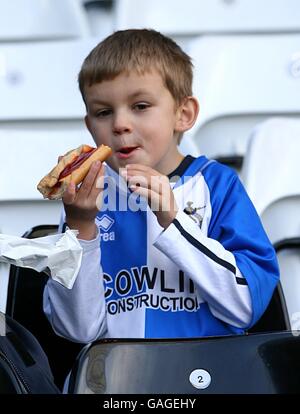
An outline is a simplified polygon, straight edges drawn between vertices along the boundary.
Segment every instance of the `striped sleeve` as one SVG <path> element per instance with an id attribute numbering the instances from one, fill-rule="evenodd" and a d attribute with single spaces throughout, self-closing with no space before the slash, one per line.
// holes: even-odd
<path id="1" fill-rule="evenodd" d="M 253 325 L 260 317 L 266 309 L 279 278 L 278 265 L 275 252 L 265 232 L 253 205 L 237 175 L 231 169 L 215 163 L 206 169 L 203 175 L 207 187 L 208 201 L 211 211 L 207 234 L 182 211 L 178 213 L 174 221 L 156 240 L 155 246 L 173 260 L 195 283 L 202 297 L 207 303 L 214 316 L 225 322 L 237 327 L 247 328 Z"/>
<path id="2" fill-rule="evenodd" d="M 206 301 L 210 309 L 214 316 L 233 326 L 242 327 L 249 325 L 252 315 L 251 302 L 247 283 L 237 267 L 234 255 L 228 251 L 217 241 L 209 238 L 202 234 L 201 229 L 183 212 L 179 212 L 173 222 L 158 238 L 155 243 L 155 246 L 177 264 L 194 282 L 201 295 L 202 299 Z"/>

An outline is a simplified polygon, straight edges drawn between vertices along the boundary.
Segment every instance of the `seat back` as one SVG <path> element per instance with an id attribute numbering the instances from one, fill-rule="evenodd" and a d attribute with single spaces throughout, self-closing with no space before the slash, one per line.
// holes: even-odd
<path id="1" fill-rule="evenodd" d="M 291 227 L 294 227 L 294 232 L 299 233 L 299 223 L 297 211 L 299 205 L 300 189 L 299 185 L 300 179 L 300 173 L 298 157 L 300 150 L 300 119 L 276 118 L 272 118 L 254 128 L 251 134 L 244 165 L 241 176 L 249 195 L 253 202 L 259 214 L 270 230 L 273 225 L 282 232 L 288 232 L 279 236 L 275 236 L 275 229 L 271 238 L 272 243 L 276 241 L 275 237 L 282 239 L 288 235 L 290 238 Z"/>
<path id="2" fill-rule="evenodd" d="M 263 315 L 261 317 L 247 332 L 250 333 L 277 332 L 291 330 L 291 322 L 288 311 L 287 306 L 288 299 L 283 292 L 282 285 L 280 281 L 275 289 L 269 304 Z"/>
<path id="3" fill-rule="evenodd" d="M 298 246 L 291 243 L 291 239 L 296 241 L 300 234 L 300 218 L 299 214 L 300 204 L 300 176 L 298 156 L 300 148 L 300 121 L 295 119 L 273 118 L 257 126 L 252 133 L 242 173 L 242 178 L 246 188 L 261 218 L 267 234 L 277 250 L 277 254 L 280 268 L 281 284 L 290 325 L 293 326 L 293 315 L 300 311 L 300 273 L 299 250 Z"/>
<path id="4" fill-rule="evenodd" d="M 253 394 L 298 393 L 300 386 L 299 370 L 300 366 L 300 337 L 297 333 L 285 332 L 276 333 L 205 338 L 152 340 L 108 340 L 96 342 L 88 346 L 82 351 L 77 365 L 72 371 L 69 392 L 88 394 L 193 394 L 199 395 L 206 394 Z"/>
<path id="5" fill-rule="evenodd" d="M 180 0 L 153 0 L 149 2 L 137 0 L 116 0 L 116 29 L 123 28 L 135 27 L 139 28 L 151 27 L 170 35 L 196 35 L 208 33 L 220 34 L 229 33 L 239 33 L 278 32 L 284 33 L 294 31 L 300 31 L 300 10 L 297 0 L 267 0 L 263 2 L 259 0 L 244 1 L 196 0 L 189 0 L 186 8 Z"/>
<path id="6" fill-rule="evenodd" d="M 279 35 L 212 36 L 204 36 L 191 41 L 187 51 L 193 59 L 194 67 L 194 94 L 199 98 L 201 110 L 198 119 L 192 129 L 183 140 L 193 140 L 198 149 L 198 153 L 203 153 L 208 156 L 214 158 L 221 156 L 243 156 L 246 151 L 250 133 L 255 125 L 273 115 L 300 116 L 298 89 L 300 79 L 298 75 L 299 55 L 296 54 L 300 40 L 300 34 Z M 281 99 L 274 99 L 274 85 L 276 85 L 276 93 Z"/>
<path id="7" fill-rule="evenodd" d="M 9 41 L 36 41 L 41 40 L 75 38 L 83 36 L 88 33 L 87 23 L 85 14 L 79 2 L 71 0 L 53 0 L 49 1 L 39 0 L 12 0 L 1 2 L 0 23 L 0 42 Z"/>
<path id="8" fill-rule="evenodd" d="M 56 164 L 58 156 L 83 143 L 92 144 L 92 139 L 85 126 L 83 120 L 85 109 L 77 85 L 77 75 L 84 58 L 96 41 L 90 40 L 23 44 L 12 43 L 0 46 L 0 55 L 4 60 L 4 64 L 0 67 L 3 71 L 0 81 L 1 98 L 5 103 L 0 112 L 0 143 L 2 150 L 2 155 L 0 169 L 0 232 L 21 235 L 29 228 L 44 222 L 54 224 L 58 223 L 59 217 L 60 203 L 44 201 L 40 193 L 36 190 L 36 186 L 40 179 Z M 4 152 L 3 148 L 10 148 Z"/>
<path id="9" fill-rule="evenodd" d="M 77 78 L 83 60 L 100 39 L 88 38 L 77 40 L 22 43 L 14 43 L 0 44 L 0 87 L 2 104 L 0 114 L 0 123 L 8 124 L 17 121 L 20 126 L 25 127 L 35 122 L 55 121 L 58 125 L 60 121 L 82 120 L 85 113 L 85 108 L 78 89 Z"/>
<path id="10" fill-rule="evenodd" d="M 275 243 L 281 240 L 300 236 L 300 219 L 298 219 L 300 204 L 300 194 L 298 195 L 294 195 L 283 197 L 271 203 L 261 212 L 261 218 L 267 233 L 271 241 Z M 275 188 L 275 181 L 270 185 Z M 288 165 L 284 168 L 289 168 Z"/>
<path id="11" fill-rule="evenodd" d="M 95 37 L 102 38 L 107 36 L 111 34 L 115 29 L 115 4 L 117 0 L 102 0 L 98 1 L 90 0 L 77 0 L 82 2 L 86 12 L 86 17 L 88 22 L 90 34 Z"/>
<path id="12" fill-rule="evenodd" d="M 55 334 L 43 311 L 43 290 L 48 278 L 45 273 L 39 273 L 31 269 L 16 267 L 11 265 L 9 280 L 6 314 L 8 315 L 28 329 L 38 340 L 47 355 L 53 374 L 56 385 L 62 390 L 65 379 L 82 347 L 81 344 L 71 342 Z M 57 226 L 48 225 L 34 227 L 23 236 L 29 238 L 41 237 L 55 233 L 57 230 Z"/>

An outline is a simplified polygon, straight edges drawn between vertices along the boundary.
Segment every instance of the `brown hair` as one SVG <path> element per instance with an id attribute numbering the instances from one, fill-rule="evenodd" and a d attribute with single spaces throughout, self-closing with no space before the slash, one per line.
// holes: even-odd
<path id="1" fill-rule="evenodd" d="M 156 68 L 161 75 L 166 87 L 170 92 L 177 104 L 180 104 L 185 97 L 192 95 L 192 81 L 193 75 L 191 58 L 171 39 L 154 30 L 142 29 L 129 29 L 115 32 L 97 45 L 89 54 L 85 59 L 79 73 L 79 87 L 84 100 L 85 86 L 90 86 L 101 81 L 114 79 L 118 75 L 123 72 L 136 71 L 141 75 Z"/>

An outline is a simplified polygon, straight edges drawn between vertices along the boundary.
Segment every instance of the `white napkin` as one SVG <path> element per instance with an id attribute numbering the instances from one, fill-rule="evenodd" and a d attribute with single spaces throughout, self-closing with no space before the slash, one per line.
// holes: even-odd
<path id="1" fill-rule="evenodd" d="M 31 268 L 39 272 L 44 271 L 52 278 L 69 289 L 72 289 L 74 283 L 80 268 L 82 257 L 82 248 L 76 237 L 79 231 L 73 230 L 67 230 L 65 233 L 32 239 L 27 239 L 10 235 L 0 234 L 0 262 L 12 264 L 20 267 Z"/>

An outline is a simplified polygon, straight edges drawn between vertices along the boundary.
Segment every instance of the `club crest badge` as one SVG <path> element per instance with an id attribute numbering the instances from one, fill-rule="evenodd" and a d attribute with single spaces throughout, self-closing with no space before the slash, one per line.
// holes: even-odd
<path id="1" fill-rule="evenodd" d="M 191 201 L 188 201 L 186 206 L 183 211 L 196 223 L 198 224 L 201 229 L 201 227 L 203 219 L 203 217 L 199 212 L 199 210 L 201 210 L 205 209 L 206 206 L 198 207 L 194 207 L 193 204 L 195 204 Z"/>

